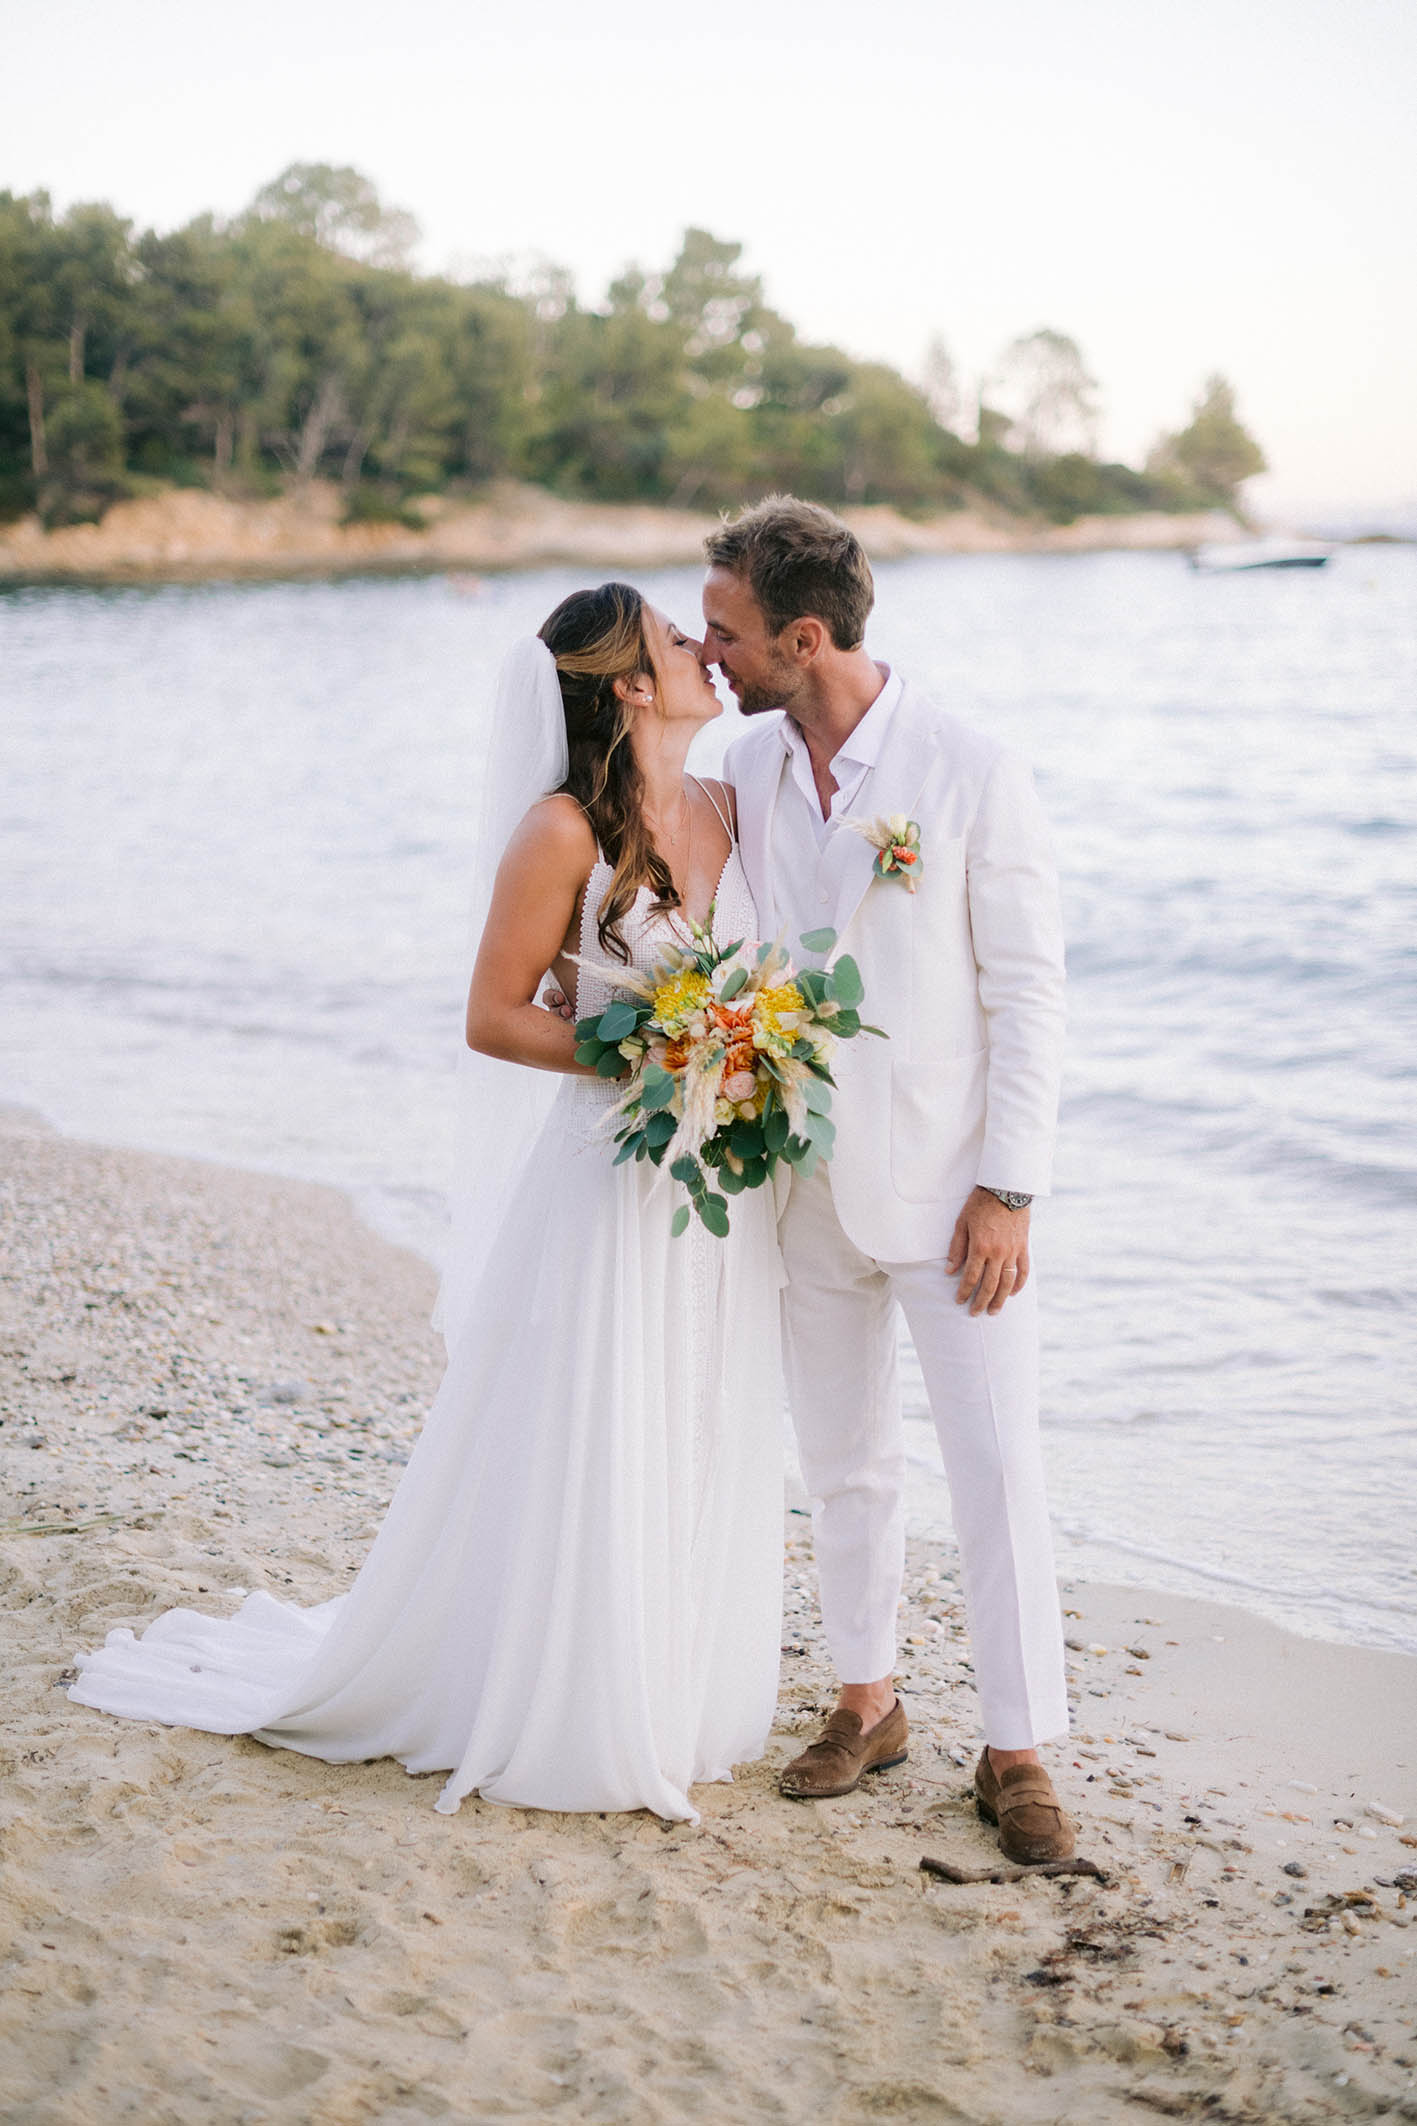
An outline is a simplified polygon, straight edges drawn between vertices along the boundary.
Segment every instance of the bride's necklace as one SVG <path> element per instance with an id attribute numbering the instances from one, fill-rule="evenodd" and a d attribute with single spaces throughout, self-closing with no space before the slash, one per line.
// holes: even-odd
<path id="1" fill-rule="evenodd" d="M 689 833 L 690 843 L 692 838 L 692 809 L 687 792 L 681 794 L 681 814 L 677 826 L 672 830 L 655 823 L 654 837 L 657 842 L 662 838 L 667 841 L 670 847 L 677 849 L 686 825 Z"/>
<path id="2" fill-rule="evenodd" d="M 678 857 L 681 839 L 687 839 L 687 852 L 685 863 L 686 876 L 692 871 L 692 849 L 693 809 L 686 791 L 681 796 L 682 809 L 678 823 L 673 830 L 654 824 L 653 836 L 672 872 Z"/>

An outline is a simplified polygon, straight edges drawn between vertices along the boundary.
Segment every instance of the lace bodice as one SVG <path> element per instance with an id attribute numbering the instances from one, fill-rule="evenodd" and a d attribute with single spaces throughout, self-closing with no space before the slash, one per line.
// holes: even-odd
<path id="1" fill-rule="evenodd" d="M 582 963 L 575 986 L 578 1018 L 604 1009 L 618 991 L 623 967 L 602 948 L 597 933 L 597 915 L 612 876 L 612 867 L 602 860 L 596 863 L 587 883 L 582 914 L 579 951 Z M 688 943 L 689 929 L 680 911 L 660 912 L 653 907 L 649 887 L 642 887 L 621 928 L 634 968 L 649 972 L 670 945 Z M 711 919 L 712 934 L 719 945 L 759 935 L 757 913 L 736 842 L 721 872 Z"/>

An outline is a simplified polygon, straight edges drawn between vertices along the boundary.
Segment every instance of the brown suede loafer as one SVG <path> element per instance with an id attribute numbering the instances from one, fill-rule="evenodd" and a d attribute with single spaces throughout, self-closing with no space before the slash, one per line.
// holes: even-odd
<path id="1" fill-rule="evenodd" d="M 974 1790 L 979 1814 L 1000 1831 L 999 1843 L 1005 1856 L 1018 1864 L 1031 1865 L 1071 1858 L 1075 1848 L 1075 1827 L 1062 1809 L 1048 1773 L 1040 1765 L 1016 1765 L 997 1774 L 985 1749 L 974 1772 Z"/>
<path id="2" fill-rule="evenodd" d="M 852 1792 L 867 1772 L 883 1770 L 906 1761 L 908 1728 L 904 1709 L 898 1698 L 890 1711 L 870 1729 L 863 1731 L 860 1715 L 839 1708 L 831 1715 L 819 1740 L 786 1766 L 779 1778 L 779 1790 L 785 1797 L 795 1799 L 831 1798 Z"/>

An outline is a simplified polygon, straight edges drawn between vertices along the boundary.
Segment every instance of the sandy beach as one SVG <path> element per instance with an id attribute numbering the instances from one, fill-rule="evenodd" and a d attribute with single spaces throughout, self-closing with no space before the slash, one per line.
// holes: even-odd
<path id="1" fill-rule="evenodd" d="M 46 531 L 33 515 L 0 526 L 0 581 L 132 583 L 397 571 L 474 572 L 568 564 L 597 569 L 701 565 L 704 539 L 718 521 L 713 515 L 649 505 L 580 503 L 523 483 L 501 482 L 475 503 L 437 495 L 415 498 L 402 521 L 344 523 L 344 497 L 332 481 L 313 481 L 265 501 L 238 500 L 195 488 L 176 488 L 115 503 L 99 521 Z M 885 504 L 842 511 L 874 560 L 931 554 L 1183 549 L 1236 536 L 1236 520 L 1224 511 L 1082 517 L 1065 526 L 1023 517 L 983 503 L 929 517 L 908 517 Z"/>
<path id="2" fill-rule="evenodd" d="M 976 1718 L 955 1557 L 920 1544 L 910 1554 L 900 1687 L 913 1723 L 911 1761 L 841 1801 L 792 1806 L 773 1781 L 830 1701 L 804 1517 L 792 1514 L 779 1719 L 765 1761 L 697 1795 L 703 1823 L 547 1815 L 468 1802 L 453 1819 L 434 1814 L 439 1777 L 413 1780 L 391 1762 L 332 1767 L 250 1742 L 117 1722 L 66 1699 L 74 1650 L 180 1602 L 221 1612 L 252 1587 L 310 1603 L 339 1592 L 366 1549 L 440 1372 L 427 1266 L 376 1238 L 335 1191 L 70 1140 L 13 1111 L 0 1123 L 0 1564 L 5 1590 L 0 1908 L 0 2120 L 11 2126 L 510 2119 L 606 2122 L 1049 2122 L 1417 2120 L 1417 1664 L 1401 1656 L 1300 1640 L 1232 1609 L 1101 1586 L 1065 1587 L 1075 1731 L 1049 1758 L 1098 1876 L 953 1883 L 921 1871 L 922 1856 L 985 1871 L 1000 1859 L 969 1798 Z"/>

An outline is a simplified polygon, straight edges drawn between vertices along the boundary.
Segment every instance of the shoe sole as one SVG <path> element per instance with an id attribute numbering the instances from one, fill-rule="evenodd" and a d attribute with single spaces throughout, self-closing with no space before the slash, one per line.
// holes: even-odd
<path id="1" fill-rule="evenodd" d="M 802 1801 L 829 1798 L 839 1798 L 856 1790 L 863 1778 L 898 1766 L 908 1760 L 908 1751 L 903 1751 L 898 1754 L 866 1767 L 850 1783 L 829 1789 L 819 1788 L 796 1791 L 779 1783 L 779 1793 L 785 1798 Z"/>

